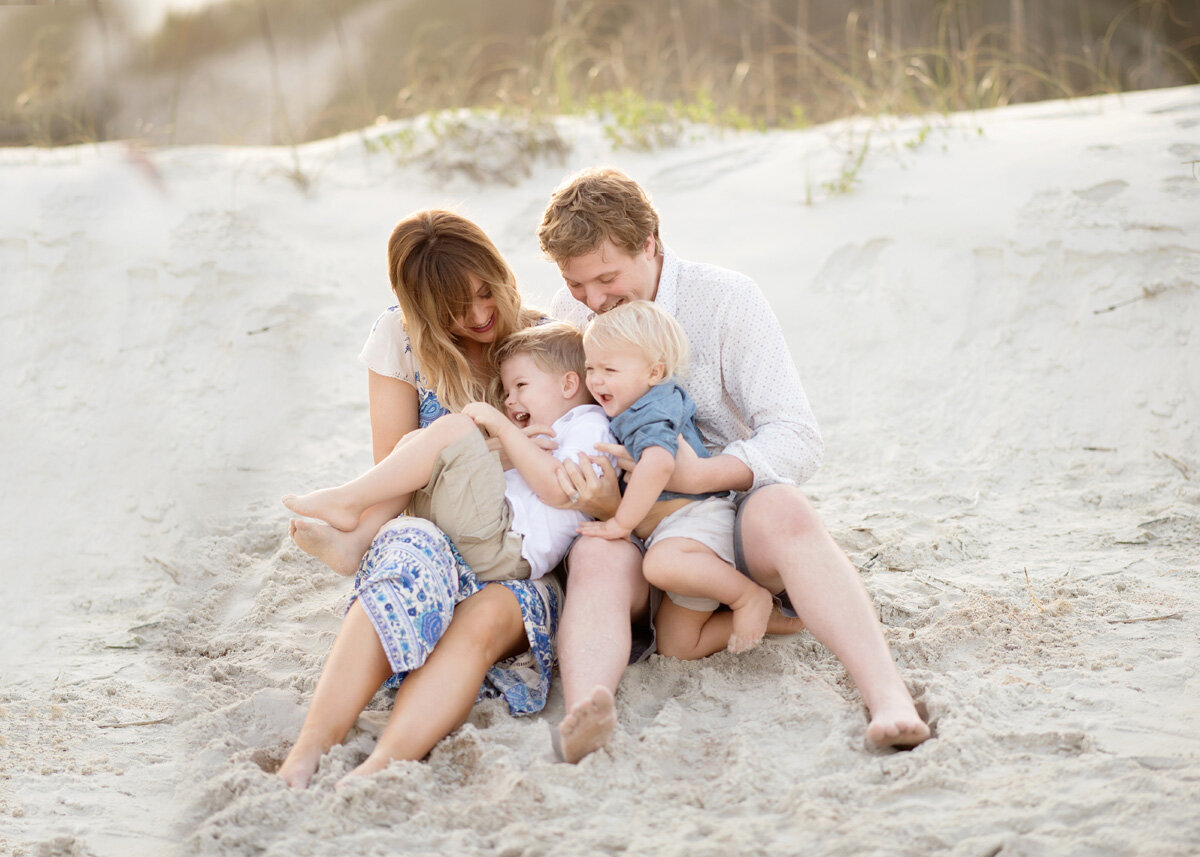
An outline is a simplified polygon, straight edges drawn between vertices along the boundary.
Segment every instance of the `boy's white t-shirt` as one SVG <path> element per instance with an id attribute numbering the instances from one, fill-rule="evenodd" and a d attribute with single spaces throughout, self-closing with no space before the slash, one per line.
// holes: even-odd
<path id="1" fill-rule="evenodd" d="M 512 530 L 522 536 L 522 555 L 529 563 L 531 570 L 530 579 L 537 579 L 548 573 L 561 561 L 575 538 L 577 524 L 590 518 L 575 510 L 553 508 L 540 500 L 515 467 L 505 471 L 507 498 L 513 510 Z M 597 455 L 596 443 L 617 443 L 610 430 L 608 417 L 598 405 L 580 405 L 569 411 L 553 423 L 554 439 L 559 445 L 551 454 L 560 461 L 578 461 L 579 452 Z"/>

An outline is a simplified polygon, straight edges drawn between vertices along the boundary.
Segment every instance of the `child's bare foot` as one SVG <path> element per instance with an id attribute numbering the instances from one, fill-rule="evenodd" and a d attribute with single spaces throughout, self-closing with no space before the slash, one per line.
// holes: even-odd
<path id="1" fill-rule="evenodd" d="M 922 719 L 906 693 L 904 698 L 878 705 L 871 713 L 871 719 L 867 728 L 867 737 L 871 744 L 877 748 L 894 747 L 898 749 L 911 749 L 928 739 L 931 734 L 930 728 Z"/>
<path id="2" fill-rule="evenodd" d="M 602 686 L 597 686 L 589 698 L 575 705 L 551 733 L 554 750 L 561 760 L 573 764 L 606 745 L 610 738 L 616 724 L 614 699 L 610 691 Z"/>
<path id="3" fill-rule="evenodd" d="M 306 743 L 302 735 L 276 773 L 285 781 L 289 788 L 302 790 L 307 788 L 318 767 L 320 758 L 329 749 L 318 744 Z"/>
<path id="4" fill-rule="evenodd" d="M 316 490 L 305 495 L 285 495 L 282 499 L 284 505 L 294 512 L 305 517 L 314 518 L 327 522 L 336 529 L 347 532 L 354 530 L 359 521 L 363 508 L 345 499 L 343 492 L 336 488 Z"/>
<path id="5" fill-rule="evenodd" d="M 727 647 L 730 652 L 741 653 L 751 650 L 760 643 L 767 629 L 774 605 L 773 597 L 769 591 L 756 585 L 736 604 L 730 605 L 732 612 L 732 629 Z"/>
<path id="6" fill-rule="evenodd" d="M 778 605 L 773 605 L 772 611 L 768 621 L 766 633 L 770 635 L 788 635 L 798 633 L 805 629 L 803 621 L 797 617 L 788 617 L 783 614 Z"/>
<path id="7" fill-rule="evenodd" d="M 289 534 L 298 546 L 306 553 L 318 559 L 334 571 L 344 576 L 350 576 L 355 574 L 362 559 L 363 551 L 352 534 L 342 532 L 323 522 L 301 519 L 291 519 L 289 527 Z"/>

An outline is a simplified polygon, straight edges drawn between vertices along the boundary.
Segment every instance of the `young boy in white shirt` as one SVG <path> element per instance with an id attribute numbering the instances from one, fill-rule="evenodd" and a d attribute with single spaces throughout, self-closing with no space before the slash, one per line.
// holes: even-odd
<path id="1" fill-rule="evenodd" d="M 341 530 L 353 530 L 364 510 L 384 500 L 407 496 L 410 514 L 433 521 L 449 538 L 481 581 L 543 577 L 561 561 L 575 536 L 576 525 L 587 519 L 581 512 L 557 507 L 571 502 L 556 476 L 560 461 L 594 453 L 594 444 L 614 442 L 604 411 L 594 403 L 584 383 L 584 357 L 581 332 L 573 325 L 555 322 L 526 328 L 507 337 L 495 353 L 507 416 L 485 402 L 476 402 L 404 437 L 387 457 L 351 482 L 282 500 L 296 514 L 320 519 Z M 547 452 L 521 430 L 533 425 L 551 426 L 558 448 Z M 497 440 L 511 467 L 503 469 L 480 429 Z"/>

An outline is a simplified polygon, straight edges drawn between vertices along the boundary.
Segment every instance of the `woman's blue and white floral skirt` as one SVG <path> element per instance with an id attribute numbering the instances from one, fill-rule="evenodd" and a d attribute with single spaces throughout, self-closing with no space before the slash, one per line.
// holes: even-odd
<path id="1" fill-rule="evenodd" d="M 381 528 L 359 567 L 350 604 L 358 600 L 375 628 L 394 673 L 385 686 L 397 688 L 408 673 L 422 665 L 450 623 L 455 605 L 482 589 L 485 583 L 479 581 L 448 538 L 432 523 L 421 518 L 399 517 Z M 549 574 L 539 580 L 496 581 L 514 593 L 519 602 L 530 647 L 527 652 L 491 666 L 480 690 L 480 698 L 504 696 L 512 715 L 539 713 L 547 702 L 555 653 L 555 641 L 563 592 L 556 578 Z"/>

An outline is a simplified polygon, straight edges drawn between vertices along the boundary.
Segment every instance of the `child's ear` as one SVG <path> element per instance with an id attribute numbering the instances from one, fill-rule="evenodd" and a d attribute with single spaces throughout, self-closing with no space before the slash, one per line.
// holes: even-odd
<path id="1" fill-rule="evenodd" d="M 666 374 L 665 364 L 661 362 L 656 362 L 651 367 L 649 379 L 652 385 L 656 385 L 662 381 Z"/>
<path id="2" fill-rule="evenodd" d="M 574 398 L 578 393 L 581 387 L 581 380 L 579 374 L 573 371 L 568 371 L 563 375 L 562 382 L 562 387 L 563 397 L 566 399 Z"/>

